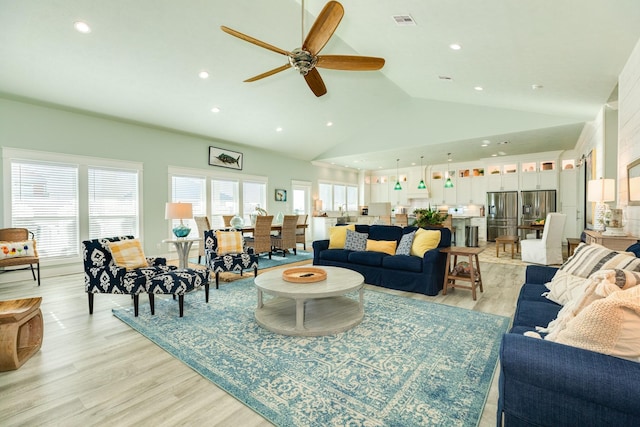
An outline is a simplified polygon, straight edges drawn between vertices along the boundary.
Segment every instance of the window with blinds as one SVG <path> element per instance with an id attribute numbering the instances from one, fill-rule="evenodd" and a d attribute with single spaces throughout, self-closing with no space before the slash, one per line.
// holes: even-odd
<path id="1" fill-rule="evenodd" d="M 88 167 L 88 201 L 89 223 L 89 239 L 128 235 L 139 236 L 139 179 L 137 170 L 123 170 Z"/>
<path id="2" fill-rule="evenodd" d="M 266 189 L 267 185 L 266 182 L 261 182 L 243 181 L 242 185 L 243 191 L 243 211 L 244 215 L 243 217 L 246 224 L 251 224 L 250 215 L 258 208 L 266 209 L 267 204 L 266 201 Z"/>
<path id="3" fill-rule="evenodd" d="M 194 216 L 206 216 L 206 179 L 202 177 L 172 175 L 172 202 L 192 203 L 192 211 Z M 191 228 L 191 233 L 186 237 L 193 238 L 198 238 L 198 229 L 194 219 L 191 218 L 182 220 L 187 227 Z M 179 224 L 181 220 L 173 220 L 171 226 L 172 229 Z"/>
<path id="4" fill-rule="evenodd" d="M 78 165 L 49 163 L 24 160 L 11 160 L 11 226 L 26 228 L 34 233 L 37 243 L 38 253 L 41 258 L 56 257 L 78 256 L 80 252 L 79 246 L 80 242 L 79 235 Z"/>
<path id="5" fill-rule="evenodd" d="M 211 205 L 212 219 L 211 224 L 212 228 L 223 228 L 224 224 L 223 215 L 234 215 L 239 214 L 239 182 L 236 180 L 214 179 L 211 180 Z"/>

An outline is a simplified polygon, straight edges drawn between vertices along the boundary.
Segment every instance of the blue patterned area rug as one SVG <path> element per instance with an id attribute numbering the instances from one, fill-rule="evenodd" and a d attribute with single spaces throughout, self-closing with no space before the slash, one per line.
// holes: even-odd
<path id="1" fill-rule="evenodd" d="M 251 278 L 228 283 L 212 293 L 209 305 L 204 302 L 203 290 L 190 293 L 185 298 L 184 318 L 179 318 L 177 303 L 170 298 L 156 298 L 155 317 L 142 309 L 138 318 L 134 317 L 132 309 L 113 309 L 114 315 L 202 375 L 278 426 L 477 426 L 497 363 L 500 339 L 508 326 L 509 318 L 439 304 L 409 299 L 371 290 L 365 290 L 365 319 L 351 331 L 324 337 L 289 337 L 268 332 L 257 325 L 254 319 L 256 292 Z"/>

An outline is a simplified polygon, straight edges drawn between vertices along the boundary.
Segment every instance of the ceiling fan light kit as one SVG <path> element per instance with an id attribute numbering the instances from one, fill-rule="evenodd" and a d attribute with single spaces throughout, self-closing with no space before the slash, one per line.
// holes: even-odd
<path id="1" fill-rule="evenodd" d="M 291 68 L 295 69 L 304 77 L 307 84 L 314 94 L 319 97 L 327 93 L 326 88 L 317 68 L 324 68 L 337 70 L 358 71 L 373 71 L 381 69 L 386 61 L 382 58 L 348 55 L 330 55 L 318 56 L 319 52 L 327 43 L 337 28 L 344 14 L 344 7 L 336 1 L 329 1 L 324 7 L 316 19 L 301 47 L 290 52 L 279 48 L 225 26 L 221 26 L 222 31 L 256 45 L 288 57 L 288 63 L 274 69 L 245 80 L 245 82 L 253 82 Z M 302 15 L 304 18 L 304 0 L 302 6 Z M 304 34 L 304 21 L 302 25 Z"/>

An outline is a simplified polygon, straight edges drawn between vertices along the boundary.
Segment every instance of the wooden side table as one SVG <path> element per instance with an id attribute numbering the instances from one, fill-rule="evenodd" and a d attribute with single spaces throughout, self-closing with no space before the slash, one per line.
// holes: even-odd
<path id="1" fill-rule="evenodd" d="M 43 319 L 40 307 L 42 297 L 34 297 L 25 299 L 0 301 L 0 372 L 17 369 L 22 365 L 41 348 L 43 336 Z"/>
<path id="2" fill-rule="evenodd" d="M 519 237 L 511 235 L 502 235 L 495 238 L 496 244 L 496 258 L 500 257 L 499 256 L 499 248 L 501 244 L 503 252 L 506 252 L 506 244 L 510 244 L 511 248 L 511 258 L 514 259 L 514 250 L 519 252 Z"/>
<path id="3" fill-rule="evenodd" d="M 586 238 L 586 243 L 590 244 L 594 243 L 599 244 L 613 250 L 620 251 L 624 251 L 630 246 L 637 242 L 639 238 L 635 236 L 610 236 L 604 235 L 600 232 L 591 230 L 585 230 Z"/>
<path id="4" fill-rule="evenodd" d="M 483 289 L 479 260 L 478 255 L 485 249 L 476 247 L 461 247 L 453 246 L 439 250 L 442 253 L 446 253 L 447 257 L 445 271 L 445 277 L 443 287 L 443 295 L 446 295 L 448 287 L 468 289 L 472 290 L 472 297 L 475 302 L 476 298 L 476 287 L 479 287 L 481 293 Z M 456 274 L 454 267 L 457 263 L 458 256 L 467 256 L 469 259 L 470 274 L 466 275 Z M 470 282 L 470 285 L 465 285 L 457 284 L 456 281 Z M 453 264 L 451 264 L 451 258 L 453 255 Z"/>

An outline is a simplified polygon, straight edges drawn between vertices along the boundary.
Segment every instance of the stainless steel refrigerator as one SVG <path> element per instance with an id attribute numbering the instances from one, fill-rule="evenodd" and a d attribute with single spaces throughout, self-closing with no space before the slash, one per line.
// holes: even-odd
<path id="1" fill-rule="evenodd" d="M 552 212 L 556 212 L 556 190 L 542 190 L 538 191 L 521 191 L 521 207 L 522 205 L 520 225 L 528 225 L 533 221 L 537 219 L 545 219 L 548 213 Z"/>
<path id="2" fill-rule="evenodd" d="M 505 192 L 487 192 L 487 241 L 495 241 L 496 237 L 503 235 L 517 236 L 518 214 L 518 195 L 516 191 L 509 191 Z"/>

